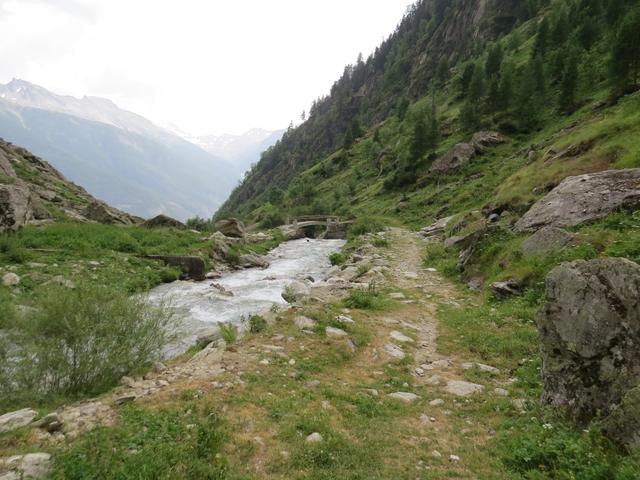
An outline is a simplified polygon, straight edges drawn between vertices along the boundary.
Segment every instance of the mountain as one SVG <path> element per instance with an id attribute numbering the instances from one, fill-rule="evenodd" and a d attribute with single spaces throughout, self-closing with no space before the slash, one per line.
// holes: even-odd
<path id="1" fill-rule="evenodd" d="M 141 220 L 111 207 L 93 197 L 81 187 L 72 183 L 47 162 L 21 147 L 16 146 L 0 138 L 0 233 L 7 230 L 16 230 L 25 225 L 40 225 L 63 219 L 85 222 L 90 221 L 109 224 L 136 224 Z"/>
<path id="2" fill-rule="evenodd" d="M 261 154 L 280 140 L 286 130 L 280 130 L 272 131 L 256 128 L 248 131 L 241 135 L 226 134 L 220 135 L 207 135 L 194 138 L 193 141 L 207 151 L 218 157 L 225 159 L 242 174 L 251 167 L 252 163 L 257 163 L 260 159 Z"/>
<path id="3" fill-rule="evenodd" d="M 71 180 L 86 187 L 90 193 L 116 207 L 143 217 L 149 217 L 164 213 L 183 220 L 195 216 L 209 217 L 227 196 L 236 181 L 236 171 L 223 160 L 136 114 L 123 110 L 107 99 L 92 97 L 77 98 L 57 95 L 41 87 L 22 80 L 14 80 L 6 85 L 0 85 L 0 136 L 10 141 L 24 146 L 39 156 L 47 160 Z"/>

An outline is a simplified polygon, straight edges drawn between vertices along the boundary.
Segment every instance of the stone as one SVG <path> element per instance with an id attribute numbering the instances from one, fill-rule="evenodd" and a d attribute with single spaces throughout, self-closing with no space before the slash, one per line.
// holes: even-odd
<path id="1" fill-rule="evenodd" d="M 522 244 L 521 248 L 522 254 L 526 257 L 539 257 L 560 251 L 572 242 L 574 238 L 572 234 L 561 228 L 550 226 L 545 226 L 533 234 Z"/>
<path id="2" fill-rule="evenodd" d="M 305 283 L 298 281 L 294 281 L 286 286 L 282 294 L 282 298 L 289 303 L 295 303 L 300 301 L 311 294 L 311 290 L 309 286 Z"/>
<path id="3" fill-rule="evenodd" d="M 449 380 L 446 386 L 446 391 L 451 394 L 458 396 L 464 397 L 469 396 L 475 393 L 482 391 L 484 387 L 481 385 L 465 381 L 457 380 Z"/>
<path id="4" fill-rule="evenodd" d="M 406 297 L 403 293 L 399 292 L 393 292 L 388 294 L 389 298 L 396 300 L 402 300 L 406 299 Z"/>
<path id="5" fill-rule="evenodd" d="M 241 221 L 236 218 L 231 218 L 218 221 L 215 225 L 216 230 L 228 237 L 241 238 L 245 237 L 245 229 L 244 225 Z"/>
<path id="6" fill-rule="evenodd" d="M 87 219 L 103 224 L 123 224 L 127 225 L 136 223 L 134 217 L 109 206 L 103 202 L 95 200 L 85 207 L 81 214 Z"/>
<path id="7" fill-rule="evenodd" d="M 0 433 L 4 433 L 29 425 L 37 415 L 36 410 L 26 408 L 16 411 L 7 413 L 0 416 Z"/>
<path id="8" fill-rule="evenodd" d="M 115 399 L 115 404 L 118 405 L 124 405 L 128 403 L 130 403 L 136 400 L 137 396 L 133 394 L 126 394 L 128 395 L 123 395 Z"/>
<path id="9" fill-rule="evenodd" d="M 56 412 L 52 412 L 44 417 L 33 424 L 33 426 L 40 428 L 52 433 L 61 429 L 63 424 L 59 416 Z"/>
<path id="10" fill-rule="evenodd" d="M 565 228 L 579 225 L 602 218 L 616 211 L 623 209 L 634 211 L 640 209 L 640 168 L 634 169 L 612 170 L 577 176 L 568 177 L 543 198 L 533 205 L 529 211 L 516 223 L 515 230 L 519 232 L 535 231 L 545 226 L 552 226 Z"/>
<path id="11" fill-rule="evenodd" d="M 327 336 L 332 338 L 345 337 L 348 335 L 344 330 L 332 327 L 326 327 L 325 330 Z"/>
<path id="12" fill-rule="evenodd" d="M 395 392 L 388 395 L 390 396 L 388 397 L 398 400 L 405 402 L 405 403 L 409 403 L 413 402 L 419 398 L 416 394 L 407 392 Z"/>
<path id="13" fill-rule="evenodd" d="M 523 291 L 523 287 L 521 283 L 515 280 L 509 280 L 505 281 L 495 282 L 491 284 L 491 289 L 493 294 L 496 298 L 501 300 L 505 300 L 512 297 L 522 295 Z"/>
<path id="14" fill-rule="evenodd" d="M 21 280 L 19 276 L 17 274 L 13 273 L 8 273 L 2 276 L 2 285 L 7 286 L 18 286 Z"/>
<path id="15" fill-rule="evenodd" d="M 435 450 L 431 452 L 431 456 L 434 458 L 438 459 L 442 458 L 442 454 L 439 451 Z"/>
<path id="16" fill-rule="evenodd" d="M 401 343 L 413 343 L 414 341 L 413 339 L 398 331 L 391 331 L 389 335 L 392 339 Z"/>
<path id="17" fill-rule="evenodd" d="M 432 224 L 421 229 L 418 233 L 421 236 L 428 239 L 431 238 L 436 238 L 442 236 L 448 224 L 452 220 L 453 216 L 449 216 L 437 220 Z"/>
<path id="18" fill-rule="evenodd" d="M 355 323 L 353 319 L 351 317 L 344 315 L 338 315 L 340 316 L 336 317 L 336 321 L 347 324 L 353 324 Z"/>
<path id="19" fill-rule="evenodd" d="M 323 441 L 323 438 L 321 434 L 317 432 L 314 432 L 306 437 L 305 441 L 307 442 L 305 443 L 319 443 Z"/>
<path id="20" fill-rule="evenodd" d="M 0 184 L 0 232 L 7 231 L 15 231 L 27 224 L 33 217 L 33 204 L 31 191 L 26 186 L 19 184 Z"/>
<path id="21" fill-rule="evenodd" d="M 565 409 L 569 418 L 579 425 L 586 425 L 597 416 L 607 416 L 621 404 L 627 392 L 640 384 L 640 265 L 622 258 L 602 258 L 593 260 L 565 263 L 553 270 L 546 279 L 546 301 L 537 319 L 541 345 L 543 389 L 542 403 L 557 408 Z"/>
<path id="22" fill-rule="evenodd" d="M 449 457 L 450 462 L 455 463 L 459 463 L 461 460 L 459 456 L 451 454 Z"/>
<path id="23" fill-rule="evenodd" d="M 270 263 L 264 256 L 251 253 L 239 256 L 239 266 L 242 268 L 260 268 L 265 269 L 269 267 Z"/>
<path id="24" fill-rule="evenodd" d="M 428 378 L 425 382 L 426 385 L 435 386 L 437 386 L 441 384 L 442 382 L 441 377 L 438 375 L 432 375 L 432 376 Z"/>
<path id="25" fill-rule="evenodd" d="M 0 458 L 0 471 L 5 470 L 9 471 L 0 475 L 0 479 L 5 480 L 9 480 L 18 479 L 22 480 L 31 479 L 33 480 L 46 478 L 49 474 L 51 469 L 51 455 L 47 453 L 32 453 L 24 455 L 18 455 L 10 457 Z"/>
<path id="26" fill-rule="evenodd" d="M 495 388 L 494 391 L 494 392 L 497 396 L 506 397 L 507 397 L 511 394 L 505 389 L 499 388 Z"/>
<path id="27" fill-rule="evenodd" d="M 401 360 L 405 358 L 405 354 L 403 350 L 399 347 L 393 344 L 388 344 L 384 346 L 384 350 L 386 354 L 393 358 Z"/>
<path id="28" fill-rule="evenodd" d="M 460 143 L 453 147 L 442 156 L 435 160 L 430 168 L 430 172 L 434 173 L 445 174 L 451 173 L 472 160 L 476 153 L 476 149 L 473 145 L 465 143 Z"/>
<path id="29" fill-rule="evenodd" d="M 317 325 L 316 321 L 310 318 L 303 316 L 297 316 L 294 320 L 295 325 L 301 330 L 306 329 L 313 329 Z"/>
<path id="30" fill-rule="evenodd" d="M 502 144 L 507 142 L 507 138 L 498 132 L 490 131 L 481 131 L 477 132 L 472 136 L 471 143 L 477 152 L 479 153 L 483 152 L 489 148 Z"/>
<path id="31" fill-rule="evenodd" d="M 429 402 L 430 407 L 431 406 L 441 406 L 445 404 L 445 401 L 442 399 L 435 399 Z"/>
<path id="32" fill-rule="evenodd" d="M 188 227 L 185 224 L 175 219 L 165 215 L 161 214 L 142 223 L 141 226 L 152 229 L 155 228 L 174 228 L 184 230 Z"/>
<path id="33" fill-rule="evenodd" d="M 189 279 L 199 281 L 205 280 L 205 274 L 206 270 L 204 261 L 201 257 L 193 256 L 158 255 L 149 255 L 144 258 L 146 258 L 159 261 L 173 267 L 177 267 L 182 270 L 184 279 Z"/>

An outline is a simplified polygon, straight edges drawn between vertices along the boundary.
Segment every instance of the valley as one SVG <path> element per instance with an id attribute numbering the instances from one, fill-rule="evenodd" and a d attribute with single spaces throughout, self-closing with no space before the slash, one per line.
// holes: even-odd
<path id="1" fill-rule="evenodd" d="M 19 79 L 0 87 L 0 144 L 0 480 L 45 479 L 407 479 L 635 480 L 640 478 L 640 33 L 640 3 L 636 0 L 419 0 L 408 8 L 394 31 L 368 56 L 362 56 L 286 130 L 251 129 L 242 135 L 190 135 L 175 127 L 160 127 L 103 99 L 64 97 Z"/>

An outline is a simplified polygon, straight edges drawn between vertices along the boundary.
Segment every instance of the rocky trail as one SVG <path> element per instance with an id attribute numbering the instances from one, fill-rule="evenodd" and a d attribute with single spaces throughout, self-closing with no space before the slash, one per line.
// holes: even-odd
<path id="1" fill-rule="evenodd" d="M 99 398 L 62 408 L 32 424 L 36 411 L 22 411 L 22 420 L 8 421 L 0 416 L 0 425 L 30 428 L 29 449 L 55 454 L 98 426 L 118 429 L 122 408 L 139 408 L 153 410 L 182 408 L 188 402 L 208 402 L 225 418 L 230 440 L 225 450 L 232 468 L 256 478 L 302 478 L 320 466 L 290 461 L 311 448 L 340 448 L 334 454 L 339 460 L 347 447 L 334 445 L 348 443 L 349 458 L 329 463 L 335 479 L 356 471 L 374 478 L 420 478 L 430 472 L 440 472 L 444 478 L 477 478 L 465 474 L 471 466 L 490 469 L 484 448 L 493 435 L 492 418 L 470 420 L 488 396 L 513 409 L 507 388 L 510 382 L 497 368 L 460 358 L 452 352 L 445 356 L 438 350 L 438 310 L 443 306 L 460 306 L 457 290 L 434 270 L 423 266 L 424 240 L 407 230 L 393 229 L 383 233 L 386 247 L 373 247 L 369 242 L 358 248 L 355 265 L 373 262 L 387 272 L 385 281 L 371 286 L 357 278 L 347 284 L 330 280 L 312 288 L 310 303 L 303 301 L 274 316 L 273 323 L 265 332 L 245 335 L 237 344 L 226 346 L 222 341 L 212 343 L 190 358 L 157 365 L 154 370 L 140 378 L 123 377 L 121 386 Z M 363 291 L 379 290 L 380 306 L 374 309 L 347 308 L 335 295 L 347 296 L 354 288 Z M 8 457 L 0 460 L 0 480 L 18 479 L 9 475 L 29 472 L 28 457 Z M 470 371 L 476 382 L 468 381 Z"/>

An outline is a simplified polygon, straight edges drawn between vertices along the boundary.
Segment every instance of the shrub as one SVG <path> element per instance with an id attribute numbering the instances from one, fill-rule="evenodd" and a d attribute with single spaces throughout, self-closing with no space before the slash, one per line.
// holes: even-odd
<path id="1" fill-rule="evenodd" d="M 340 252 L 336 252 L 329 255 L 329 259 L 331 263 L 331 265 L 335 266 L 344 264 L 346 260 L 346 255 Z"/>
<path id="2" fill-rule="evenodd" d="M 355 222 L 352 226 L 349 231 L 349 237 L 355 237 L 367 234 L 368 233 L 373 233 L 382 231 L 386 228 L 384 224 L 378 219 L 374 217 L 362 217 Z"/>
<path id="3" fill-rule="evenodd" d="M 27 256 L 26 251 L 16 235 L 12 234 L 4 234 L 0 236 L 0 254 L 2 254 L 8 262 L 21 264 L 25 262 Z"/>
<path id="4" fill-rule="evenodd" d="M 253 315 L 249 317 L 249 327 L 251 333 L 259 333 L 263 331 L 267 328 L 267 322 L 262 316 L 258 315 Z"/>
<path id="5" fill-rule="evenodd" d="M 379 238 L 375 238 L 372 243 L 373 246 L 379 248 L 387 248 L 390 246 L 390 242 L 386 239 Z"/>
<path id="6" fill-rule="evenodd" d="M 67 394 L 74 395 L 99 393 L 113 387 L 122 376 L 141 369 L 161 357 L 162 348 L 172 339 L 172 317 L 164 307 L 150 307 L 141 296 L 133 298 L 124 293 L 101 287 L 90 286 L 72 290 L 61 287 L 50 288 L 39 297 L 36 309 L 29 319 L 19 319 L 10 331 L 11 342 L 16 346 L 11 353 L 12 362 L 0 364 L 0 378 L 11 379 L 9 395 L 17 399 L 25 395 L 41 398 L 51 394 Z"/>
<path id="7" fill-rule="evenodd" d="M 375 285 L 371 284 L 367 289 L 352 289 L 349 295 L 344 301 L 346 308 L 369 309 L 379 309 L 382 305 L 382 300 L 379 292 Z"/>
<path id="8" fill-rule="evenodd" d="M 238 329 L 235 325 L 228 323 L 219 323 L 220 334 L 222 338 L 226 343 L 228 345 L 232 345 L 237 341 L 238 337 Z"/>

